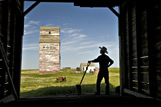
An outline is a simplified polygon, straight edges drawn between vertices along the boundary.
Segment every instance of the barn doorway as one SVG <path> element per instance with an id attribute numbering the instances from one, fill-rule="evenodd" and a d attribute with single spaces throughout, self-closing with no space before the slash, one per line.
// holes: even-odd
<path id="1" fill-rule="evenodd" d="M 73 6 L 73 3 L 49 3 L 43 2 L 38 5 L 35 9 L 25 16 L 24 29 L 23 46 L 22 61 L 21 84 L 21 98 L 28 97 L 33 97 L 53 95 L 59 95 L 74 94 L 76 90 L 75 85 L 79 83 L 80 79 L 81 79 L 82 73 L 76 73 L 76 68 L 79 68 L 81 63 L 85 63 L 89 60 L 96 58 L 100 54 L 98 47 L 103 46 L 107 47 L 109 53 L 108 55 L 115 61 L 114 65 L 110 67 L 110 81 L 112 89 L 112 93 L 114 93 L 114 88 L 119 85 L 119 51 L 118 28 L 118 17 L 113 14 L 108 8 L 82 8 Z M 55 27 L 60 26 L 60 41 L 61 41 L 60 45 L 61 51 L 60 50 L 61 56 L 61 72 L 54 74 L 39 74 L 39 44 L 40 30 L 40 26 L 51 26 Z M 83 85 L 84 89 L 84 93 L 93 93 L 95 90 L 95 85 L 97 74 L 92 74 L 88 73 L 85 78 Z M 60 76 L 66 76 L 67 82 L 57 82 L 56 78 Z M 35 2 L 25 2 L 25 9 L 31 6 Z M 106 87 L 105 86 L 104 81 L 102 81 L 102 87 Z M 98 68 L 98 64 L 95 64 L 95 67 Z M 116 6 L 115 10 L 118 11 L 118 9 Z M 106 91 L 102 88 L 102 92 Z M 37 93 L 34 96 L 33 93 Z"/>

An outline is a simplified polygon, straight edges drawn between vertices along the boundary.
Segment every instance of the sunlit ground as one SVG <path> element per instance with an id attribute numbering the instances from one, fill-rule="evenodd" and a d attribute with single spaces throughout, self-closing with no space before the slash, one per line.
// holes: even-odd
<path id="1" fill-rule="evenodd" d="M 39 71 L 37 70 L 22 70 L 21 75 L 21 98 L 28 97 L 37 97 L 42 96 L 57 95 L 76 94 L 76 84 L 80 84 L 79 83 L 82 77 L 83 73 L 75 73 L 71 72 L 76 70 L 75 69 L 67 69 L 55 74 L 39 74 Z M 82 84 L 82 93 L 94 93 L 96 90 L 96 85 L 95 87 L 97 76 L 97 74 L 86 73 L 85 77 Z M 113 93 L 115 92 L 115 87 L 119 86 L 120 85 L 119 72 L 119 68 L 111 68 L 109 69 L 110 75 L 110 79 L 109 77 L 110 85 L 110 92 Z M 56 78 L 59 76 L 66 76 L 67 81 L 65 82 L 60 82 L 56 81 Z M 101 92 L 104 93 L 105 91 L 105 86 L 104 81 L 103 79 L 101 86 Z"/>

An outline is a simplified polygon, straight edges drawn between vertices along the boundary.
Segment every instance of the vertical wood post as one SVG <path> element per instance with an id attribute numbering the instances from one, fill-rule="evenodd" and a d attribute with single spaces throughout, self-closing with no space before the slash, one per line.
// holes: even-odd
<path id="1" fill-rule="evenodd" d="M 149 80 L 150 90 L 150 94 L 153 98 L 154 96 L 155 98 L 157 89 L 156 84 L 156 71 L 155 66 L 156 62 L 155 64 L 155 59 L 154 54 L 155 56 L 155 51 L 154 47 L 155 49 L 154 40 L 155 42 L 154 38 L 155 34 L 154 27 L 155 26 L 153 21 L 155 20 L 152 18 L 156 16 L 152 16 L 153 14 L 153 9 L 152 11 L 153 5 L 153 3 L 150 3 L 150 6 L 149 3 L 147 3 L 147 28 L 148 34 L 147 32 L 148 36 L 148 44 L 149 42 L 148 49 L 149 54 L 148 52 L 149 58 Z"/>

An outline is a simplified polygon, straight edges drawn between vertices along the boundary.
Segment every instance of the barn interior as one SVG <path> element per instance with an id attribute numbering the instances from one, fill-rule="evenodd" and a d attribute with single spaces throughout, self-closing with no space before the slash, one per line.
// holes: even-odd
<path id="1" fill-rule="evenodd" d="M 159 0 L 148 1 L 144 0 L 141 2 L 138 0 L 66 0 L 68 1 L 62 0 L 0 0 L 0 106 L 13 105 L 17 106 L 21 106 L 25 105 L 27 106 L 34 105 L 57 106 L 99 106 L 135 106 L 142 105 L 146 106 L 153 105 L 153 106 L 161 104 L 161 35 L 161 1 Z M 20 87 L 22 47 L 22 38 L 24 34 L 24 16 L 37 6 L 41 2 L 59 2 L 72 3 L 76 6 L 85 7 L 104 7 L 108 8 L 117 16 L 119 21 L 119 25 L 120 63 L 120 96 L 102 96 L 88 95 L 84 96 L 60 97 L 51 97 L 24 99 L 20 99 Z M 25 11 L 24 10 L 24 1 L 34 1 L 36 2 Z M 119 8 L 119 13 L 112 8 L 116 6 L 120 7 Z"/>

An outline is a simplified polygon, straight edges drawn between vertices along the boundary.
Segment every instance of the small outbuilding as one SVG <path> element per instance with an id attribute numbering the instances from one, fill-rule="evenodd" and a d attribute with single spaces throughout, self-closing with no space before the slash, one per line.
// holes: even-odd
<path id="1" fill-rule="evenodd" d="M 94 72 L 95 71 L 95 67 L 94 63 L 91 63 L 88 68 L 87 73 Z M 80 66 L 81 71 L 84 72 L 86 70 L 87 64 L 88 63 L 81 63 Z"/>

